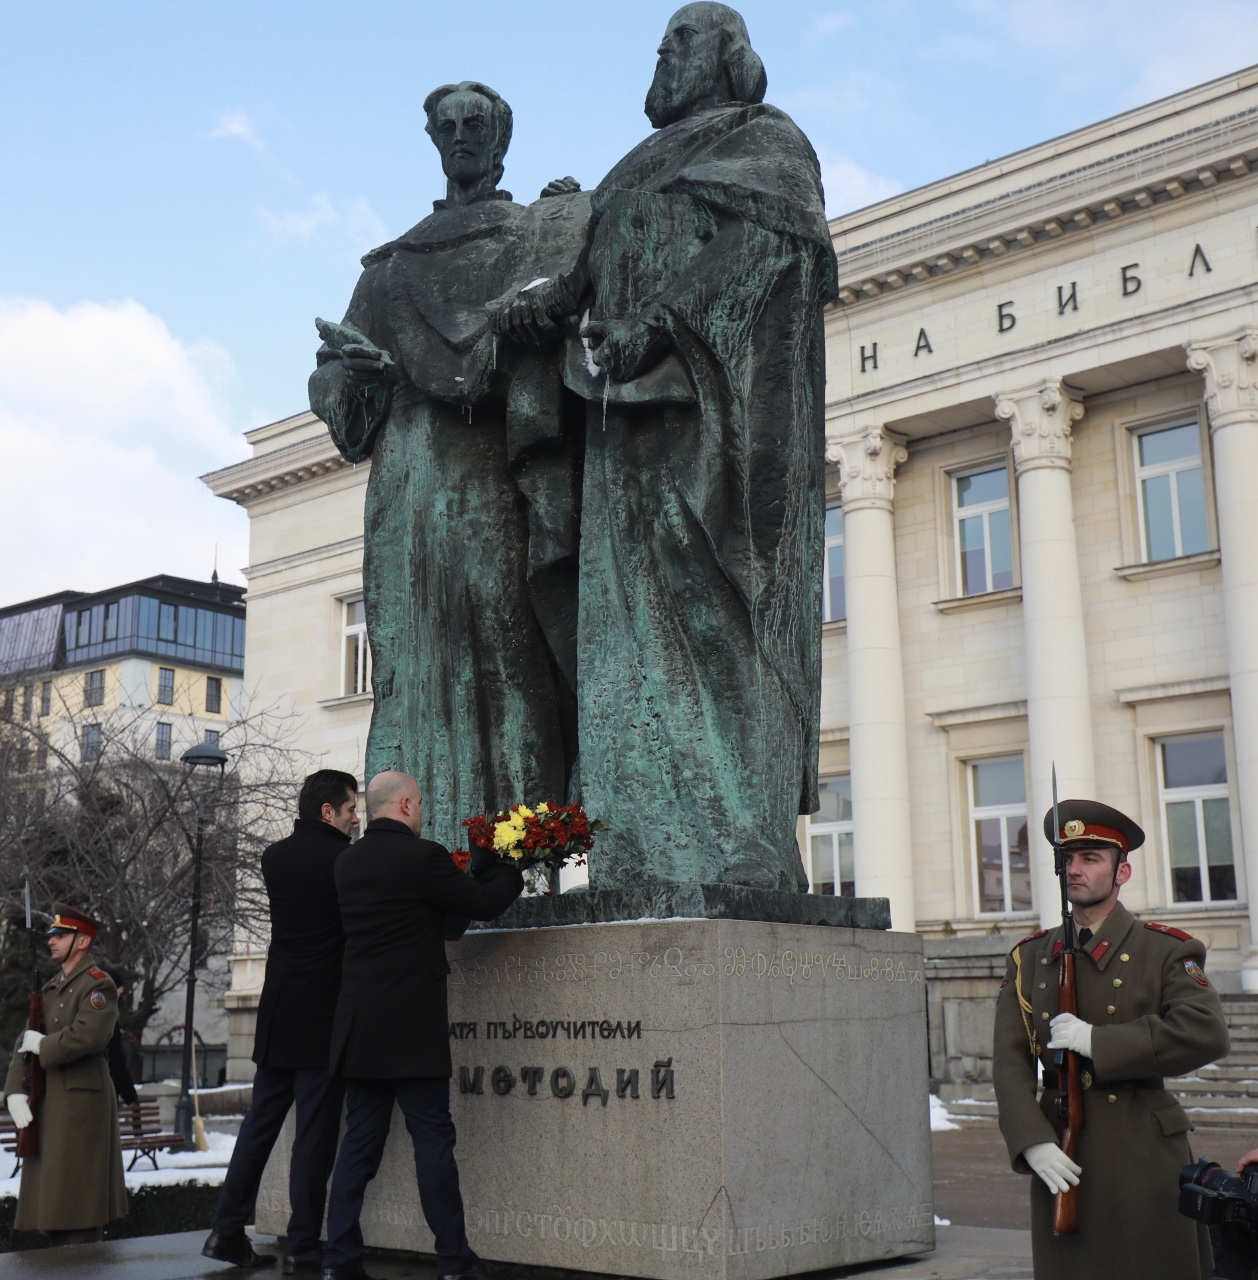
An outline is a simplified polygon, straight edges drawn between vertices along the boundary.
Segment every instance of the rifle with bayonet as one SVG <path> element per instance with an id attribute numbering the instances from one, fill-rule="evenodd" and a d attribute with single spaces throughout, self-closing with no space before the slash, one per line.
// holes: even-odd
<path id="1" fill-rule="evenodd" d="M 32 1114 L 31 1123 L 18 1131 L 15 1153 L 19 1158 L 39 1155 L 39 1140 L 37 1114 L 37 1104 L 45 1089 L 45 1075 L 38 1054 L 24 1053 L 27 1100 Z M 29 879 L 24 888 L 25 908 L 25 922 L 31 959 L 32 987 L 28 1008 L 27 1029 L 42 1033 L 44 1029 L 44 1006 L 38 959 L 38 947 L 33 928 Z"/>
<path id="2" fill-rule="evenodd" d="M 1057 783 L 1054 763 L 1052 774 L 1053 843 L 1055 872 L 1059 880 L 1063 930 L 1058 976 L 1059 984 L 1058 1012 L 1078 1016 L 1076 961 L 1077 947 L 1073 916 L 1068 899 L 1068 853 L 1063 847 L 1058 809 Z M 1062 1127 L 1060 1145 L 1064 1153 L 1072 1160 L 1076 1160 L 1079 1136 L 1084 1123 L 1083 1070 L 1079 1054 L 1070 1050 L 1058 1049 L 1054 1057 L 1058 1086 L 1056 1113 Z M 1079 1232 L 1078 1185 L 1054 1194 L 1052 1229 L 1054 1235 L 1073 1235 Z"/>

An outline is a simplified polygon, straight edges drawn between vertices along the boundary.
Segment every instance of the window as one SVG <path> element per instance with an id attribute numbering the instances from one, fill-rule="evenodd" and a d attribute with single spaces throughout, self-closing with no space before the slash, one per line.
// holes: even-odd
<path id="1" fill-rule="evenodd" d="M 93 762 L 99 759 L 102 753 L 102 727 L 96 724 L 82 726 L 81 739 L 81 757 L 84 762 Z"/>
<path id="2" fill-rule="evenodd" d="M 105 699 L 105 673 L 104 668 L 86 672 L 85 683 L 85 704 L 90 707 L 102 706 Z"/>
<path id="3" fill-rule="evenodd" d="M 157 703 L 164 705 L 172 705 L 174 700 L 174 670 L 169 668 L 161 667 L 158 673 L 159 677 L 158 682 Z"/>
<path id="4" fill-rule="evenodd" d="M 159 603 L 158 640 L 174 642 L 176 638 L 176 607 L 170 604 Z"/>
<path id="5" fill-rule="evenodd" d="M 343 601 L 342 648 L 342 696 L 348 696 L 366 693 L 370 688 L 371 662 L 366 627 L 365 610 L 363 600 L 359 598 Z"/>
<path id="6" fill-rule="evenodd" d="M 1138 432 L 1135 437 L 1137 483 L 1145 560 L 1150 563 L 1209 550 L 1199 426 L 1193 423 Z"/>
<path id="7" fill-rule="evenodd" d="M 218 747 L 220 739 L 220 732 L 215 730 L 205 729 L 203 737 L 203 742 L 205 746 Z"/>
<path id="8" fill-rule="evenodd" d="M 811 816 L 808 823 L 810 893 L 824 895 L 855 896 L 855 885 L 850 775 L 824 777 L 819 780 L 820 807 L 817 813 Z"/>
<path id="9" fill-rule="evenodd" d="M 1232 843 L 1225 749 L 1222 731 L 1169 737 L 1158 742 L 1161 802 L 1165 839 L 1170 865 L 1173 900 L 1177 902 L 1230 901 L 1237 899 L 1237 883 Z"/>
<path id="10" fill-rule="evenodd" d="M 958 561 L 958 579 L 961 595 L 968 596 L 1008 589 L 1014 586 L 1008 478 L 1007 466 L 1000 465 L 953 477 L 955 538 Z"/>
<path id="11" fill-rule="evenodd" d="M 114 602 L 105 606 L 104 629 L 104 640 L 109 641 L 118 639 L 119 602 Z"/>
<path id="12" fill-rule="evenodd" d="M 78 612 L 77 621 L 77 628 L 76 647 L 84 646 L 90 643 L 91 618 L 91 609 L 86 609 Z"/>
<path id="13" fill-rule="evenodd" d="M 155 758 L 160 761 L 167 761 L 171 759 L 172 729 L 171 723 L 160 722 L 156 725 Z"/>
<path id="14" fill-rule="evenodd" d="M 19 748 L 17 768 L 19 772 L 24 773 L 30 771 L 31 759 L 31 745 L 30 740 L 24 737 L 20 743 Z"/>
<path id="15" fill-rule="evenodd" d="M 34 685 L 27 685 L 23 688 L 22 709 L 22 716 L 24 720 L 28 720 L 32 717 L 33 705 Z"/>
<path id="16" fill-rule="evenodd" d="M 220 678 L 214 677 L 207 677 L 206 684 L 206 695 L 205 704 L 207 712 L 217 713 L 221 712 L 222 692 L 222 682 Z"/>
<path id="17" fill-rule="evenodd" d="M 975 761 L 968 766 L 974 854 L 976 865 L 980 913 L 1007 913 L 1032 910 L 1031 883 L 1023 758 L 1018 754 Z"/>
<path id="18" fill-rule="evenodd" d="M 40 716 L 48 716 L 51 712 L 52 690 L 52 681 L 46 681 L 41 683 L 40 708 Z"/>
<path id="19" fill-rule="evenodd" d="M 3 710 L 2 714 L 7 719 L 12 717 L 14 706 L 14 689 L 10 686 L 4 690 L 2 702 Z"/>
<path id="20" fill-rule="evenodd" d="M 840 506 L 826 508 L 824 553 L 825 559 L 823 594 L 823 622 L 844 620 L 846 616 L 845 583 L 845 555 L 842 511 Z"/>
<path id="21" fill-rule="evenodd" d="M 41 738 L 38 742 L 36 756 L 36 766 L 37 770 L 42 771 L 46 770 L 48 762 L 48 743 L 46 739 Z"/>

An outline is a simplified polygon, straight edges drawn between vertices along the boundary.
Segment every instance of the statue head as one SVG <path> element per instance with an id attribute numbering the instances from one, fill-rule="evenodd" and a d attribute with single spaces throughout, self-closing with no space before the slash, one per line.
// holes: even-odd
<path id="1" fill-rule="evenodd" d="M 494 90 L 479 82 L 465 81 L 439 87 L 425 98 L 426 129 L 440 153 L 443 171 L 447 177 L 449 199 L 464 204 L 495 189 L 504 172 L 503 162 L 512 135 L 512 112 L 508 104 Z"/>
<path id="2" fill-rule="evenodd" d="M 680 8 L 670 20 L 658 50 L 659 58 L 644 110 L 657 129 L 711 106 L 730 103 L 761 103 L 768 85 L 763 63 L 751 47 L 743 17 L 727 5 L 704 0 Z"/>

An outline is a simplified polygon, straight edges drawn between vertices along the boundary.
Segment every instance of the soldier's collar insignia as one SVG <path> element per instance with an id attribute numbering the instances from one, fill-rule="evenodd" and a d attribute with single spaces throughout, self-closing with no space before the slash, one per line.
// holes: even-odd
<path id="1" fill-rule="evenodd" d="M 1183 965 L 1186 972 L 1195 982 L 1204 987 L 1208 987 L 1210 984 L 1203 970 L 1200 965 L 1195 959 L 1189 958 L 1183 959 Z"/>
<path id="2" fill-rule="evenodd" d="M 1113 944 L 1109 939 L 1099 942 L 1089 953 L 1093 961 L 1099 963 Z"/>

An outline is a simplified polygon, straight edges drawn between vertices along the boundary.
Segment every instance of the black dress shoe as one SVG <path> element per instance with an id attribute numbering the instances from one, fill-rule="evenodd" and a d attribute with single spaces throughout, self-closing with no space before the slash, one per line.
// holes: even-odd
<path id="1" fill-rule="evenodd" d="M 437 1280 L 488 1280 L 486 1273 L 479 1264 L 472 1264 L 456 1272 L 445 1273 L 439 1276 Z"/>
<path id="2" fill-rule="evenodd" d="M 260 1268 L 274 1265 L 276 1258 L 272 1255 L 262 1255 L 255 1251 L 247 1235 L 242 1231 L 234 1233 L 222 1233 L 212 1230 L 201 1250 L 203 1256 L 244 1268 Z"/>
<path id="3" fill-rule="evenodd" d="M 287 1255 L 283 1258 L 282 1271 L 283 1275 L 292 1275 L 304 1272 L 319 1272 L 322 1268 L 322 1253 L 317 1249 L 302 1253 Z"/>
<path id="4" fill-rule="evenodd" d="M 363 1269 L 361 1263 L 353 1263 L 342 1266 L 324 1267 L 321 1273 L 321 1280 L 376 1280 Z"/>

